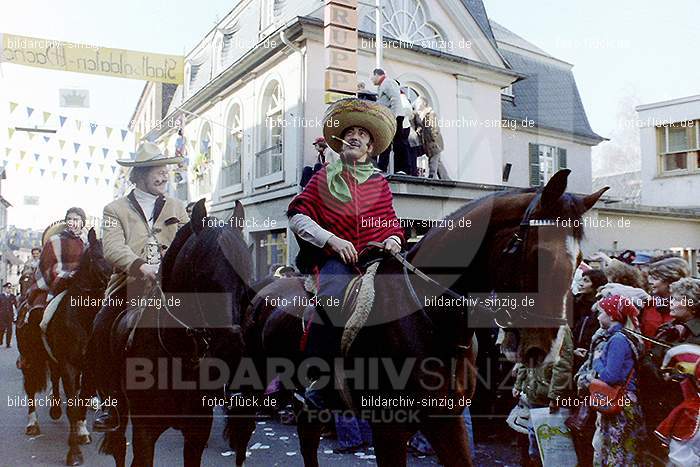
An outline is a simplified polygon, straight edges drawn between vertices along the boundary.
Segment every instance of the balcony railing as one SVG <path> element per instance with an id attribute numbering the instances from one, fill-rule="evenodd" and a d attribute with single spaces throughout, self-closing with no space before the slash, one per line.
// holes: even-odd
<path id="1" fill-rule="evenodd" d="M 282 171 L 282 165 L 283 157 L 282 144 L 277 144 L 260 151 L 255 154 L 256 178 L 260 178 L 268 176 L 278 172 Z"/>

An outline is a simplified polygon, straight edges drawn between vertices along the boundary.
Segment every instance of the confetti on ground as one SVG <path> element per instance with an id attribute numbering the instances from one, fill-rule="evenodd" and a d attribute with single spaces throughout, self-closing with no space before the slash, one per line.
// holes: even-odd
<path id="1" fill-rule="evenodd" d="M 221 452 L 221 456 L 228 457 L 232 455 L 233 455 L 233 451 L 229 451 L 231 450 L 227 451 Z"/>
<path id="2" fill-rule="evenodd" d="M 269 427 L 267 427 L 263 429 L 265 430 L 263 431 L 272 431 L 273 429 Z"/>
<path id="3" fill-rule="evenodd" d="M 262 445 L 258 448 L 262 450 L 264 449 L 268 449 L 271 447 L 268 445 Z"/>
<path id="4" fill-rule="evenodd" d="M 258 421 L 257 424 L 260 425 L 266 425 L 266 422 L 264 421 Z"/>
<path id="5" fill-rule="evenodd" d="M 276 434 L 272 432 L 266 432 L 265 435 L 268 436 L 273 436 Z"/>
<path id="6" fill-rule="evenodd" d="M 362 456 L 361 459 L 366 460 L 372 460 L 376 459 L 376 456 L 374 455 L 364 455 L 366 456 Z"/>
<path id="7" fill-rule="evenodd" d="M 292 456 L 296 455 L 296 452 L 286 452 L 287 457 L 288 456 Z"/>
<path id="8" fill-rule="evenodd" d="M 363 452 L 355 452 L 354 455 L 358 457 L 365 456 L 365 453 Z"/>
<path id="9" fill-rule="evenodd" d="M 254 450 L 259 449 L 262 444 L 258 442 L 257 442 L 249 448 L 252 450 Z"/>
<path id="10" fill-rule="evenodd" d="M 327 449 L 322 452 L 325 454 L 333 454 L 333 450 Z"/>
<path id="11" fill-rule="evenodd" d="M 279 437 L 279 440 L 283 440 L 284 441 L 289 440 L 289 437 L 287 436 L 283 436 Z"/>

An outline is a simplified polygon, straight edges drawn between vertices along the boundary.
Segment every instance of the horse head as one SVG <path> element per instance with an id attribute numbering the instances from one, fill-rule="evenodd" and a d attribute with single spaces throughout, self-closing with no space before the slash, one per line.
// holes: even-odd
<path id="1" fill-rule="evenodd" d="M 104 292 L 111 274 L 112 268 L 104 257 L 102 243 L 97 237 L 95 230 L 91 228 L 88 233 L 88 241 L 87 246 L 81 257 L 78 270 L 75 277 L 78 287 L 83 291 L 87 293 L 93 292 L 98 295 Z"/>

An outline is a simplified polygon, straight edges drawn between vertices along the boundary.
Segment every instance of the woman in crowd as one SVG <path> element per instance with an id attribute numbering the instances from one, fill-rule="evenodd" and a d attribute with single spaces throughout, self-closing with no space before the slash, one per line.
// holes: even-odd
<path id="1" fill-rule="evenodd" d="M 573 331 L 575 352 L 574 367 L 575 371 L 580 367 L 590 346 L 592 337 L 599 327 L 597 316 L 597 311 L 593 306 L 596 301 L 596 295 L 599 288 L 608 282 L 604 272 L 598 269 L 588 269 L 582 273 L 582 279 L 577 293 L 574 297 L 574 321 L 575 323 Z"/>
<path id="2" fill-rule="evenodd" d="M 656 335 L 659 327 L 665 323 L 669 322 L 672 318 L 670 314 L 669 300 L 671 294 L 670 289 L 670 285 L 682 278 L 688 277 L 690 273 L 688 263 L 683 259 L 679 257 L 668 257 L 650 264 L 648 269 L 649 285 L 650 291 L 652 296 L 650 301 L 642 312 L 641 323 L 641 329 L 643 334 L 650 337 Z"/>
<path id="3" fill-rule="evenodd" d="M 593 338 L 589 357 L 576 376 L 577 385 L 580 393 L 587 394 L 592 378 L 597 378 L 611 386 L 623 385 L 628 382 L 625 395 L 630 404 L 623 404 L 623 410 L 618 414 L 613 415 L 597 414 L 596 428 L 592 443 L 594 452 L 593 466 L 644 465 L 641 442 L 647 437 L 641 409 L 638 403 L 635 366 L 643 350 L 642 344 L 623 333 L 623 329 L 639 330 L 638 310 L 630 300 L 617 294 L 603 299 L 596 303 L 600 328 Z"/>
<path id="4" fill-rule="evenodd" d="M 643 274 L 640 270 L 621 261 L 613 258 L 606 262 L 603 270 L 608 280 L 607 282 L 620 284 L 640 289 L 646 289 L 646 285 Z"/>
<path id="5" fill-rule="evenodd" d="M 414 123 L 417 132 L 421 139 L 423 150 L 429 160 L 429 178 L 439 178 L 442 180 L 451 180 L 444 165 L 441 160 L 441 154 L 444 148 L 444 144 L 439 124 L 439 120 L 434 110 L 429 106 L 427 101 L 423 96 L 419 96 L 414 102 Z"/>

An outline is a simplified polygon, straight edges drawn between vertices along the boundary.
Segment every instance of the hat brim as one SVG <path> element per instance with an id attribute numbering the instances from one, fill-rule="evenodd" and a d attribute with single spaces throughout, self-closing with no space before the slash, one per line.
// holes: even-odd
<path id="1" fill-rule="evenodd" d="M 374 102 L 352 98 L 337 100 L 329 107 L 324 117 L 324 127 L 323 131 L 326 144 L 337 153 L 341 155 L 343 143 L 336 138 L 341 138 L 344 131 L 349 128 L 355 126 L 365 128 L 372 136 L 373 151 L 371 155 L 375 156 L 382 153 L 391 143 L 396 131 L 396 120 L 393 114 L 387 107 Z"/>
<path id="2" fill-rule="evenodd" d="M 117 164 L 126 167 L 152 167 L 173 164 L 178 164 L 184 161 L 184 157 L 180 156 L 176 156 L 174 157 L 162 157 L 144 161 L 124 160 L 116 160 Z"/>

